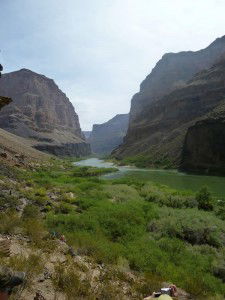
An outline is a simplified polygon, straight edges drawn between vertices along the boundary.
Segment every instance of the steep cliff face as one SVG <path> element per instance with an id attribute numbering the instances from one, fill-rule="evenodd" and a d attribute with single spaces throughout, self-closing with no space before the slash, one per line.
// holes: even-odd
<path id="1" fill-rule="evenodd" d="M 1 79 L 0 94 L 13 98 L 14 102 L 2 109 L 0 117 L 0 127 L 14 134 L 27 138 L 32 139 L 34 147 L 46 151 L 56 154 L 53 148 L 57 147 L 57 154 L 62 155 L 74 155 L 78 156 L 90 154 L 90 147 L 83 138 L 80 127 L 78 117 L 72 105 L 66 96 L 51 79 L 26 69 L 2 75 Z M 74 148 L 70 145 L 76 145 Z"/>
<path id="2" fill-rule="evenodd" d="M 204 117 L 201 121 L 197 121 L 194 125 L 189 128 L 186 135 L 184 145 L 182 156 L 181 169 L 186 170 L 193 172 L 199 172 L 219 174 L 225 174 L 225 103 L 217 107 L 213 112 Z"/>
<path id="3" fill-rule="evenodd" d="M 225 36 L 216 40 L 206 48 L 195 52 L 191 51 L 186 51 L 178 53 L 166 53 L 156 65 L 151 72 L 141 84 L 140 88 L 140 92 L 135 95 L 134 96 L 131 102 L 130 117 L 130 121 L 128 134 L 130 133 L 130 129 L 137 123 L 142 121 L 142 114 L 146 107 L 148 107 L 151 103 L 160 99 L 165 95 L 178 88 L 181 87 L 197 73 L 212 66 L 216 61 L 225 51 Z"/>
<path id="4" fill-rule="evenodd" d="M 110 154 L 114 148 L 115 148 L 122 143 L 124 137 L 127 131 L 129 115 L 127 114 L 119 114 L 121 115 L 117 115 L 113 118 L 107 122 L 102 124 L 97 124 L 93 125 L 93 129 L 90 136 L 88 140 L 90 142 L 91 146 L 93 152 L 97 154 Z"/>
<path id="5" fill-rule="evenodd" d="M 123 144 L 113 154 L 118 158 L 122 158 L 135 155 L 144 154 L 154 158 L 157 156 L 168 157 L 176 167 L 180 163 L 182 144 L 188 127 L 198 118 L 205 114 L 216 106 L 224 94 L 224 74 L 223 66 L 216 66 L 211 69 L 210 68 L 225 52 L 225 37 L 218 39 L 205 49 L 195 52 L 183 52 L 175 54 L 166 54 L 157 64 L 150 74 L 141 85 L 140 92 L 133 97 L 131 105 L 130 118 L 128 131 Z M 210 69 L 204 73 L 203 69 Z"/>

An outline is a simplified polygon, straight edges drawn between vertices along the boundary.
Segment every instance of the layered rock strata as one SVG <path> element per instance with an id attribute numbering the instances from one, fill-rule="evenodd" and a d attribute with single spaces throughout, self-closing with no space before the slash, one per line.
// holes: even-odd
<path id="1" fill-rule="evenodd" d="M 114 156 L 120 159 L 131 156 L 140 155 L 149 156 L 149 165 L 159 157 L 169 160 L 174 167 L 180 166 L 182 158 L 182 152 L 185 138 L 188 128 L 193 125 L 200 119 L 214 109 L 225 97 L 225 78 L 224 59 L 221 58 L 225 52 L 225 37 L 218 39 L 205 49 L 195 52 L 183 52 L 175 54 L 166 54 L 157 64 L 151 73 L 141 85 L 140 92 L 133 97 L 132 101 L 128 131 L 123 144 L 114 151 Z"/>
<path id="2" fill-rule="evenodd" d="M 55 154 L 62 155 L 79 156 L 88 155 L 90 152 L 90 147 L 83 136 L 81 131 L 78 117 L 73 106 L 67 97 L 58 87 L 53 80 L 41 75 L 26 69 L 2 75 L 1 79 L 0 94 L 9 97 L 13 98 L 13 102 L 2 109 L 0 116 L 0 127 L 16 135 L 32 140 L 33 146 L 35 148 Z"/>

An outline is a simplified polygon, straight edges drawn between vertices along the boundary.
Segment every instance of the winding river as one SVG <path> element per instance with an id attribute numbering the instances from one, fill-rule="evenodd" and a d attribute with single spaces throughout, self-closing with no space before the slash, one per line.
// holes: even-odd
<path id="1" fill-rule="evenodd" d="M 107 179 L 113 179 L 122 177 L 126 175 L 126 177 L 135 177 L 142 180 L 149 181 L 156 183 L 163 184 L 175 189 L 184 190 L 190 190 L 195 192 L 199 190 L 203 186 L 208 186 L 214 195 L 218 197 L 225 197 L 225 177 L 212 176 L 200 175 L 192 175 L 176 171 L 176 170 L 147 169 L 142 169 L 134 167 L 128 166 L 117 166 L 110 162 L 105 161 L 97 158 L 87 158 L 89 159 L 82 160 L 75 163 L 75 165 L 82 166 L 89 166 L 103 168 L 103 167 L 107 168 L 116 167 L 119 171 L 105 175 L 101 176 L 102 178 Z"/>

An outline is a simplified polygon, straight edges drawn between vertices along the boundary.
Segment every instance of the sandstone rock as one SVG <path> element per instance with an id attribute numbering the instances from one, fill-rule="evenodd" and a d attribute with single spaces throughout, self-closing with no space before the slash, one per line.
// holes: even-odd
<path id="1" fill-rule="evenodd" d="M 34 147 L 39 150 L 49 152 L 56 155 L 69 155 L 78 156 L 90 154 L 90 147 L 86 142 L 81 131 L 78 117 L 70 101 L 66 96 L 51 79 L 26 69 L 21 70 L 3 75 L 1 79 L 0 94 L 13 98 L 13 102 L 2 109 L 0 116 L 0 127 L 12 133 L 29 139 Z"/>

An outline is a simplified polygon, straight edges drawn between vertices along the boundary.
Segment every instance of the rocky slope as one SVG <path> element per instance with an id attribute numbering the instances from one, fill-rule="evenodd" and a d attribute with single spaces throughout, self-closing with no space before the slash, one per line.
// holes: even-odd
<path id="1" fill-rule="evenodd" d="M 1 79 L 0 94 L 9 97 L 13 98 L 13 102 L 2 109 L 0 117 L 0 127 L 12 133 L 25 138 L 29 138 L 36 149 L 49 152 L 58 155 L 67 155 L 80 156 L 90 154 L 90 147 L 86 142 L 81 132 L 78 117 L 72 105 L 66 96 L 51 79 L 26 69 L 2 75 Z"/>
<path id="2" fill-rule="evenodd" d="M 149 156 L 149 164 L 158 157 L 168 159 L 176 166 L 180 165 L 182 148 L 187 128 L 191 126 L 199 118 L 206 114 L 211 110 L 223 99 L 224 91 L 224 65 L 222 64 L 209 68 L 219 60 L 225 51 L 225 37 L 218 39 L 205 49 L 195 52 L 183 52 L 175 54 L 166 54 L 157 64 L 150 74 L 141 85 L 140 92 L 134 96 L 132 100 L 128 132 L 124 140 L 124 144 L 115 151 L 114 155 L 118 158 L 141 154 Z M 206 71 L 202 70 L 209 69 Z"/>
<path id="3" fill-rule="evenodd" d="M 129 115 L 127 114 L 119 114 L 107 122 L 102 124 L 97 124 L 93 125 L 93 129 L 88 140 L 90 142 L 92 150 L 94 153 L 103 155 L 111 153 L 113 149 L 120 145 L 123 141 L 123 139 L 127 131 Z"/>
<path id="4" fill-rule="evenodd" d="M 12 134 L 7 131 L 0 129 L 0 173 L 2 174 L 3 171 L 8 168 L 9 165 L 23 166 L 27 167 L 31 167 L 38 162 L 42 161 L 43 162 L 51 158 L 50 156 L 37 150 L 32 148 L 27 139 L 17 136 Z M 12 99 L 0 96 L 0 110 L 6 105 L 13 101 Z M 0 114 L 1 117 L 1 111 Z"/>

